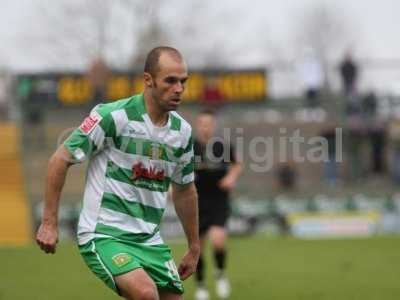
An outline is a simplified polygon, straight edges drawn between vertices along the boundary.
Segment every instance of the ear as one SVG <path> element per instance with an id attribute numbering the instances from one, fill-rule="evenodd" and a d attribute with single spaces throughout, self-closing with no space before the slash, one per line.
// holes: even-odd
<path id="1" fill-rule="evenodd" d="M 146 87 L 152 87 L 153 85 L 153 81 L 152 77 L 150 73 L 144 72 L 143 76 L 144 80 L 144 83 Z"/>

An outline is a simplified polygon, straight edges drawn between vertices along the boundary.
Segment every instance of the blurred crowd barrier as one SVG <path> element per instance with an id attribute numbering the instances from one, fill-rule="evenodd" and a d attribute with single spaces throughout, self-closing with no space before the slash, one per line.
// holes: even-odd
<path id="1" fill-rule="evenodd" d="M 321 194 L 310 198 L 293 198 L 286 195 L 279 195 L 274 198 L 260 199 L 236 198 L 231 201 L 231 217 L 228 223 L 228 229 L 232 235 L 245 235 L 258 234 L 270 236 L 285 235 L 291 235 L 301 238 L 363 237 L 381 234 L 400 234 L 400 194 L 389 195 L 382 197 L 373 197 L 363 194 L 359 194 L 349 197 L 340 197 L 334 198 Z M 80 204 L 62 203 L 60 210 L 60 225 L 61 239 L 75 239 L 76 226 L 80 210 Z M 173 207 L 173 203 L 169 202 L 163 218 L 161 229 L 162 235 L 167 238 L 182 238 L 184 233 Z M 33 209 L 35 228 L 39 226 L 42 209 L 42 203 L 37 203 Z"/>

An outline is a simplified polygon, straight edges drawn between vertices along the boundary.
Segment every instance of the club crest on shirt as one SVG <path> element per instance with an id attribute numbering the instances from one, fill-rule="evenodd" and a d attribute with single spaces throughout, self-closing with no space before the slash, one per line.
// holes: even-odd
<path id="1" fill-rule="evenodd" d="M 94 111 L 87 117 L 84 120 L 80 126 L 80 128 L 85 134 L 89 134 L 101 120 L 102 118 L 100 114 L 95 111 Z"/>
<path id="2" fill-rule="evenodd" d="M 163 169 L 161 170 L 154 166 L 151 166 L 147 168 L 140 162 L 137 163 L 132 166 L 132 175 L 131 179 L 134 180 L 141 178 L 160 181 L 164 181 L 165 179 L 165 172 Z"/>
<path id="3" fill-rule="evenodd" d="M 120 253 L 115 255 L 112 258 L 113 263 L 118 267 L 120 267 L 124 266 L 130 262 L 132 261 L 132 256 L 126 253 Z"/>

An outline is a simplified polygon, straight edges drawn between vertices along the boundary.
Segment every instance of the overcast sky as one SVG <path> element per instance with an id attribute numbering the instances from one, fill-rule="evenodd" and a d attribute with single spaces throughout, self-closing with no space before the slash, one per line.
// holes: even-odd
<path id="1" fill-rule="evenodd" d="M 288 0 L 284 1 L 254 0 L 250 1 L 238 0 L 185 0 L 170 0 L 163 12 L 163 21 L 169 29 L 174 31 L 185 26 L 182 21 L 188 22 L 184 17 L 193 2 L 202 3 L 205 23 L 196 24 L 202 27 L 203 37 L 199 42 L 204 43 L 220 40 L 229 47 L 234 55 L 226 60 L 228 64 L 236 66 L 265 66 L 274 58 L 289 60 L 297 58 L 294 50 L 297 46 L 295 37 L 296 28 L 300 26 L 302 18 L 309 8 L 323 3 L 328 10 L 332 9 L 339 18 L 343 17 L 350 32 L 349 36 L 351 41 L 346 47 L 351 47 L 358 58 L 381 59 L 400 59 L 400 28 L 398 18 L 400 10 L 400 1 L 392 0 L 324 0 Z M 1 5 L 0 16 L 0 67 L 13 70 L 42 70 L 49 67 L 44 58 L 39 59 L 33 55 L 31 49 L 38 46 L 34 44 L 21 46 L 21 38 L 31 35 L 30 25 L 37 22 L 33 13 L 35 4 L 41 0 L 0 0 Z M 178 47 L 187 41 L 178 36 L 174 42 Z M 226 26 L 234 28 L 226 35 Z M 54 1 L 43 1 L 51 6 Z M 77 68 L 83 62 L 76 62 Z M 338 53 L 343 53 L 343 49 L 338 49 Z M 69 0 L 78 2 L 81 0 Z"/>

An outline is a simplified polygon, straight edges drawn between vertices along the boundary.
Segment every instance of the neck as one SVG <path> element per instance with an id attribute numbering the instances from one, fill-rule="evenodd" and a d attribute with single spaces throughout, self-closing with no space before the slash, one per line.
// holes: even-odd
<path id="1" fill-rule="evenodd" d="M 152 123 L 156 126 L 165 126 L 168 121 L 168 112 L 161 109 L 155 102 L 153 98 L 149 92 L 145 91 L 144 94 L 144 100 L 146 109 Z"/>

